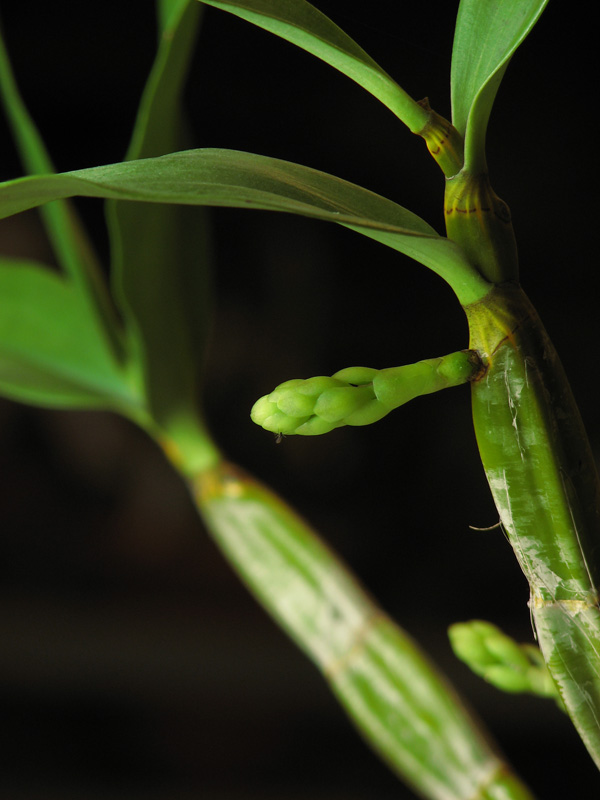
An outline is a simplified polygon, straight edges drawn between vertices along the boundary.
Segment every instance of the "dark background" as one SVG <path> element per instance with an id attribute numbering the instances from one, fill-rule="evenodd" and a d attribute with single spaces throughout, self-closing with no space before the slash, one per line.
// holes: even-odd
<path id="1" fill-rule="evenodd" d="M 126 422 L 107 414 L 38 410 L 0 401 L 0 794 L 17 800 L 170 798 L 320 800 L 412 797 L 361 743 L 314 669 L 247 595 L 202 528 L 181 484 L 152 444 Z M 247 418 L 252 402 L 284 379 L 328 373 L 349 365 L 392 366 L 466 347 L 466 322 L 448 287 L 425 268 L 351 232 L 322 223 L 273 214 L 219 209 L 214 215 L 217 305 L 206 392 L 208 418 L 226 452 L 289 499 L 345 558 L 387 610 L 425 646 L 483 717 L 506 753 L 542 798 L 583 797 L 598 784 L 597 773 L 570 725 L 550 702 L 502 695 L 472 676 L 451 654 L 444 631 L 454 621 L 477 617 L 493 620 L 519 640 L 531 640 L 526 584 L 500 531 L 472 532 L 497 520 L 474 445 L 467 387 L 415 401 L 371 428 L 343 429 L 316 439 L 287 438 L 279 446 Z M 492 117 L 488 148 L 493 185 L 511 207 L 519 241 L 523 283 L 540 311 L 565 363 L 595 447 L 600 440 L 595 359 L 599 335 L 595 200 L 591 167 L 597 163 L 593 30 L 581 27 L 574 43 L 572 3 L 553 1 L 507 73 Z M 363 185 L 411 208 L 441 231 L 443 178 L 422 144 L 364 91 L 311 56 L 237 19 L 209 8 L 188 92 L 195 146 L 232 147 L 301 162 Z M 2 3 L 3 24 L 21 87 L 61 171 L 121 160 L 155 44 L 151 2 L 84 4 L 53 0 L 46 3 Z M 417 99 L 428 94 L 434 109 L 449 115 L 448 76 L 455 3 L 331 2 L 318 3 Z M 34 212 L 0 224 L 1 252 L 52 260 Z M 21 171 L 4 125 L 0 130 L 0 179 L 15 177 Z M 106 253 L 100 202 L 79 204 L 103 257 Z"/>

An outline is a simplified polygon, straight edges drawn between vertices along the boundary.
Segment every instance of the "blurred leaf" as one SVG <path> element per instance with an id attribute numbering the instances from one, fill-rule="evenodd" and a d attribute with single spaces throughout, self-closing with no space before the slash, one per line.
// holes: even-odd
<path id="1" fill-rule="evenodd" d="M 457 18 L 452 57 L 451 84 L 453 124 L 465 138 L 465 168 L 474 174 L 485 170 L 485 138 L 488 121 L 496 94 L 510 58 L 532 29 L 549 0 L 461 0 Z"/>
<path id="2" fill-rule="evenodd" d="M 421 131 L 429 120 L 429 113 L 417 103 L 355 42 L 325 15 L 305 0 L 200 0 L 206 4 L 227 11 L 252 23 L 298 46 L 326 62 L 359 84 L 384 104 L 415 133 Z"/>
<path id="3" fill-rule="evenodd" d="M 158 51 L 142 95 L 126 160 L 156 156 L 171 152 L 182 137 L 182 121 L 181 98 L 198 31 L 198 27 L 202 14 L 202 9 L 195 0 L 171 0 L 162 4 L 161 24 L 166 26 L 161 29 Z"/>
<path id="4" fill-rule="evenodd" d="M 393 202 L 356 185 L 319 171 L 288 162 L 238 151 L 203 149 L 77 171 L 53 176 L 24 178 L 0 184 L 0 219 L 52 199 L 75 195 L 198 205 L 226 206 L 289 212 L 342 224 L 411 256 L 441 275 L 453 288 L 463 303 L 476 301 L 490 288 L 456 244 L 439 235 L 421 218 Z"/>
<path id="5" fill-rule="evenodd" d="M 111 201 L 107 205 L 112 260 L 111 273 L 115 297 L 121 307 L 126 324 L 132 356 L 140 372 L 153 418 L 165 428 L 184 417 L 189 420 L 197 415 L 200 376 L 207 332 L 208 314 L 208 276 L 207 228 L 202 209 L 172 205 Z M 143 94 L 126 159 L 147 158 L 175 150 L 182 145 L 181 96 L 191 57 L 202 9 L 195 0 L 179 0 L 159 4 L 159 24 L 163 26 L 157 55 Z"/>
<path id="6" fill-rule="evenodd" d="M 156 7 L 157 25 L 160 38 L 165 31 L 170 30 L 173 26 L 173 20 L 177 19 L 180 15 L 190 3 L 190 0 L 156 0 Z"/>
<path id="7" fill-rule="evenodd" d="M 0 393 L 24 402 L 57 407 L 87 407 L 119 409 L 133 408 L 135 402 L 124 377 L 109 356 L 105 342 L 90 319 L 88 308 L 70 282 L 45 267 L 33 262 L 16 260 L 0 260 L 0 297 L 3 303 L 0 318 Z"/>
<path id="8" fill-rule="evenodd" d="M 82 296 L 80 301 L 88 305 L 91 324 L 95 324 L 104 331 L 105 344 L 118 359 L 122 356 L 121 331 L 105 285 L 97 259 L 86 233 L 71 205 L 64 201 L 49 204 L 41 208 L 42 220 L 58 262 Z M 14 77 L 5 45 L 0 31 L 0 94 L 25 170 L 30 174 L 54 173 L 54 167 L 43 141 L 21 97 Z"/>

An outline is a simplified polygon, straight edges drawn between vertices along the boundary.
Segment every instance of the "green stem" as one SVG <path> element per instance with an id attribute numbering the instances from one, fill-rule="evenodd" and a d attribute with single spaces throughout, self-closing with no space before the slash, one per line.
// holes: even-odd
<path id="1" fill-rule="evenodd" d="M 212 536 L 255 596 L 324 674 L 331 687 L 359 730 L 390 767 L 421 795 L 432 800 L 532 800 L 532 795 L 491 747 L 487 736 L 482 733 L 453 691 L 411 639 L 380 610 L 331 551 L 299 517 L 270 490 L 226 461 L 199 473 L 190 482 L 191 493 Z"/>
<path id="2" fill-rule="evenodd" d="M 216 468 L 222 460 L 221 452 L 210 436 L 203 418 L 198 412 L 194 415 L 183 413 L 177 416 L 171 416 L 168 421 L 168 429 L 154 420 L 149 413 L 141 425 L 148 435 L 155 440 L 166 456 L 186 481 L 199 473 Z"/>
<path id="3" fill-rule="evenodd" d="M 558 357 L 533 307 L 516 283 L 496 287 L 484 300 L 465 309 L 469 320 L 472 348 L 477 350 L 488 369 L 481 379 L 472 383 L 473 411 L 475 429 L 482 460 L 503 526 L 531 587 L 530 605 L 540 647 L 566 707 L 593 759 L 600 768 L 600 609 L 598 604 L 600 529 L 600 488 L 594 460 L 579 413 Z"/>

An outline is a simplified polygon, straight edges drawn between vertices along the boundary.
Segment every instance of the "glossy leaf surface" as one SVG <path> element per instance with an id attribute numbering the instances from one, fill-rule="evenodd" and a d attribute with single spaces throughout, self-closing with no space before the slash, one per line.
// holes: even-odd
<path id="1" fill-rule="evenodd" d="M 503 527 L 530 586 L 530 607 L 541 651 L 568 712 L 595 762 L 600 768 L 600 607 L 598 589 L 600 582 L 600 486 L 594 459 L 575 401 L 557 355 L 535 311 L 520 288 L 510 284 L 493 291 L 488 299 L 467 311 L 473 347 L 479 350 L 488 368 L 482 380 L 472 383 L 473 418 L 480 454 Z"/>
<path id="2" fill-rule="evenodd" d="M 0 391 L 5 395 L 24 402 L 60 407 L 84 407 L 111 408 L 119 410 L 131 408 L 135 403 L 121 372 L 117 370 L 97 329 L 91 322 L 88 311 L 72 284 L 58 274 L 34 262 L 1 260 L 0 265 L 0 297 L 2 304 L 0 319 Z"/>
<path id="3" fill-rule="evenodd" d="M 323 60 L 359 84 L 383 103 L 415 133 L 421 131 L 429 120 L 429 113 L 411 98 L 368 54 L 324 14 L 305 0 L 200 0 L 206 4 L 225 10 L 281 37 Z"/>
<path id="4" fill-rule="evenodd" d="M 461 0 L 456 23 L 451 70 L 452 119 L 454 125 L 465 138 L 465 169 L 476 174 L 485 170 L 485 137 L 488 121 L 496 94 L 510 58 L 532 29 L 549 0 Z"/>
<path id="5" fill-rule="evenodd" d="M 422 219 L 393 202 L 360 187 L 319 171 L 288 162 L 237 151 L 207 149 L 182 152 L 161 157 L 99 167 L 51 176 L 30 177 L 0 184 L 0 219 L 54 199 L 79 195 L 83 196 L 198 205 L 227 206 L 288 212 L 342 224 L 412 257 L 434 270 L 450 284 L 463 304 L 477 301 L 489 291 L 489 285 L 466 259 L 456 244 L 439 235 Z"/>

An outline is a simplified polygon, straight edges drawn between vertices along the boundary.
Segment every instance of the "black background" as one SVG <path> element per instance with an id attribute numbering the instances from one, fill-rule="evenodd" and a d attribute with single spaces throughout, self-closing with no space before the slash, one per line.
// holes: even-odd
<path id="1" fill-rule="evenodd" d="M 39 410 L 0 402 L 0 794 L 13 798 L 204 798 L 208 800 L 408 798 L 412 796 L 361 743 L 314 669 L 247 595 L 202 528 L 179 481 L 150 442 L 127 423 L 110 415 Z M 290 499 L 345 558 L 385 608 L 425 646 L 478 711 L 517 768 L 543 798 L 584 797 L 598 785 L 597 773 L 569 723 L 549 702 L 502 695 L 473 677 L 452 656 L 444 633 L 451 622 L 476 617 L 493 620 L 519 640 L 531 640 L 526 584 L 500 531 L 472 532 L 497 520 L 479 462 L 466 387 L 415 401 L 371 428 L 340 430 L 316 439 L 287 438 L 279 445 L 247 419 L 252 402 L 284 379 L 329 373 L 349 365 L 392 366 L 461 349 L 468 341 L 463 313 L 445 284 L 418 264 L 344 229 L 282 215 L 221 210 L 214 212 L 216 311 L 206 391 L 207 417 L 227 453 Z M 554 0 L 507 72 L 492 116 L 488 148 L 493 187 L 510 205 L 519 242 L 523 284 L 541 313 L 567 368 L 593 443 L 600 441 L 595 360 L 599 335 L 595 197 L 596 139 L 594 31 L 574 23 L 571 3 Z M 231 147 L 297 161 L 366 186 L 407 206 L 441 230 L 443 178 L 421 142 L 363 90 L 307 54 L 229 15 L 209 8 L 187 93 L 195 146 Z M 2 3 L 4 28 L 21 87 L 60 171 L 121 160 L 155 47 L 151 2 L 84 4 L 53 0 L 46 3 Z M 428 94 L 434 109 L 449 115 L 448 78 L 455 3 L 341 2 L 318 3 L 417 99 Z M 52 260 L 33 212 L 0 224 L 0 252 Z M 79 204 L 104 258 L 107 252 L 100 202 Z M 21 173 L 5 126 L 0 129 L 0 179 Z"/>

